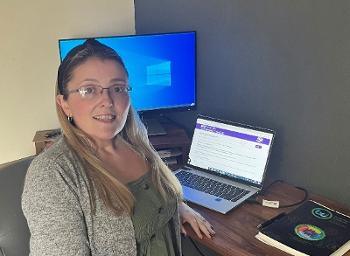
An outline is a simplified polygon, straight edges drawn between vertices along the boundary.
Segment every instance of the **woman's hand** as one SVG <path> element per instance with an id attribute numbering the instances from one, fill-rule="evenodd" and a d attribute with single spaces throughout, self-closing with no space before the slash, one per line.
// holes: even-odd
<path id="1" fill-rule="evenodd" d="M 183 202 L 181 202 L 179 206 L 179 210 L 181 222 L 181 232 L 185 235 L 187 235 L 183 224 L 187 222 L 188 223 L 190 224 L 194 231 L 201 240 L 203 237 L 203 233 L 206 237 L 211 238 L 215 233 L 214 229 L 213 228 L 209 222 L 197 212 Z"/>

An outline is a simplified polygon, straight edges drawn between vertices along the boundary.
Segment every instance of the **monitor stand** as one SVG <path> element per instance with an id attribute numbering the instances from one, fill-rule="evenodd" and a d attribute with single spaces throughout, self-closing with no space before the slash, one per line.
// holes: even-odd
<path id="1" fill-rule="evenodd" d="M 162 125 L 159 121 L 158 119 L 154 118 L 144 118 L 143 121 L 146 127 L 148 132 L 148 136 L 166 135 L 167 133 L 163 126 Z"/>

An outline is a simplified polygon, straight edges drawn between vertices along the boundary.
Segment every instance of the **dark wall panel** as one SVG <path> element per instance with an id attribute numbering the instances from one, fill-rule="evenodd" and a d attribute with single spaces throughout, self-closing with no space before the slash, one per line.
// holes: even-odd
<path id="1" fill-rule="evenodd" d="M 221 0 L 136 0 L 136 32 L 143 33 L 196 30 L 198 34 L 198 73 L 198 112 L 182 113 L 172 114 L 172 117 L 192 131 L 196 113 L 201 113 L 276 129 L 277 137 L 269 170 L 269 178 L 280 178 L 297 185 L 304 186 L 314 192 L 333 198 L 350 205 L 350 164 L 350 131 L 350 1 L 330 1 L 312 0 L 308 1 L 280 0 L 257 0 L 253 1 Z"/>

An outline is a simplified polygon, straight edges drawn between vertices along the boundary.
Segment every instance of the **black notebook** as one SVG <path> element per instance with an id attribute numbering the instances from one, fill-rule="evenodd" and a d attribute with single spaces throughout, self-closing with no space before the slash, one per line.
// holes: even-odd
<path id="1" fill-rule="evenodd" d="M 294 210 L 287 214 L 281 214 L 258 226 L 259 232 L 255 237 L 265 243 L 293 255 L 329 256 L 330 255 L 335 256 L 342 255 L 350 249 L 350 217 L 329 208 L 316 202 L 309 200 Z"/>

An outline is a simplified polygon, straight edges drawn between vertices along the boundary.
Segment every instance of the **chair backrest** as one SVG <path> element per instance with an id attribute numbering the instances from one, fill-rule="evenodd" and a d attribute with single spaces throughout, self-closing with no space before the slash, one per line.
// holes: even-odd
<path id="1" fill-rule="evenodd" d="M 0 256 L 22 256 L 29 255 L 29 241 L 30 235 L 26 220 L 21 209 L 21 197 L 23 190 L 24 180 L 27 169 L 33 157 L 29 157 L 14 162 L 0 168 Z"/>

